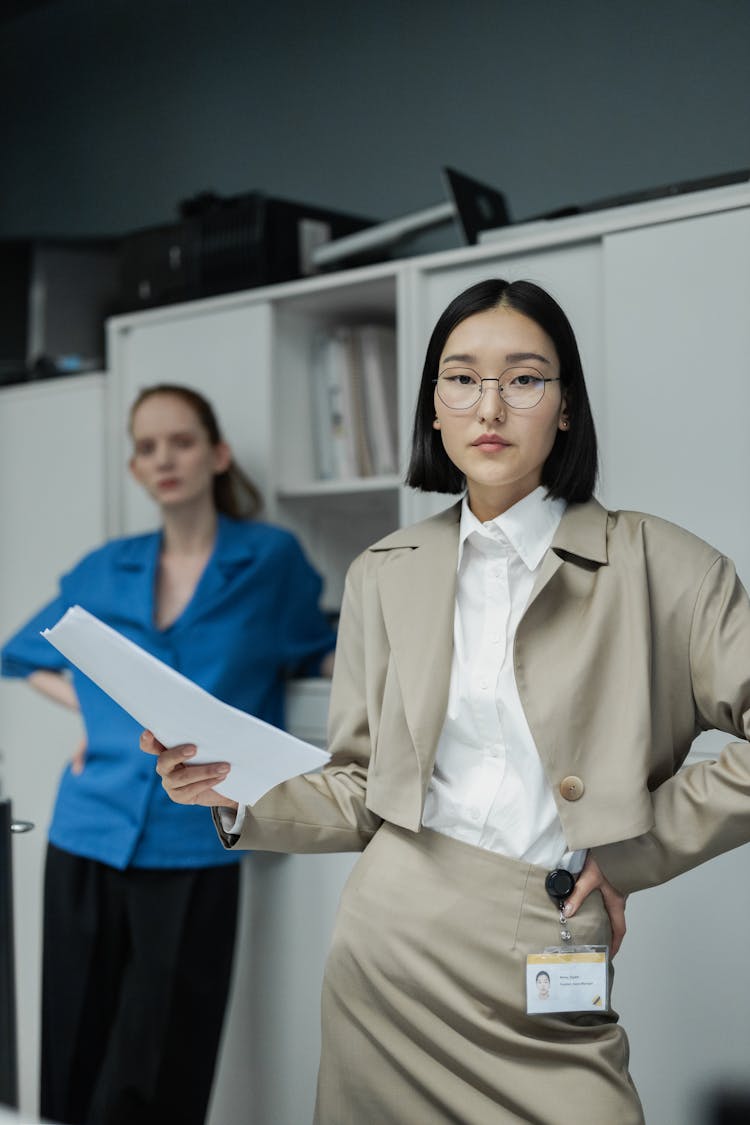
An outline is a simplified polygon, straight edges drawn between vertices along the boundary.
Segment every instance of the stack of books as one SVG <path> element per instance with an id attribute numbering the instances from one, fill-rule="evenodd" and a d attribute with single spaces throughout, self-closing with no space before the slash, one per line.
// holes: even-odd
<path id="1" fill-rule="evenodd" d="M 312 367 L 312 396 L 315 432 L 316 471 L 319 480 L 345 480 L 393 474 L 398 471 L 397 383 L 395 330 L 389 326 L 367 324 L 336 328 L 315 340 Z"/>

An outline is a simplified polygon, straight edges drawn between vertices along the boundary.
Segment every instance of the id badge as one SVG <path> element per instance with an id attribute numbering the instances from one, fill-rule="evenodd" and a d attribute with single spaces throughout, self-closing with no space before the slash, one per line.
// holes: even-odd
<path id="1" fill-rule="evenodd" d="M 604 1012 L 609 1011 L 608 982 L 608 948 L 604 946 L 571 946 L 567 947 L 551 947 L 540 953 L 528 954 L 526 965 L 526 985 L 527 1013 L 535 1015 L 589 1011 Z"/>
<path id="2" fill-rule="evenodd" d="M 547 874 L 545 888 L 559 913 L 559 945 L 547 947 L 542 952 L 526 955 L 526 1009 L 528 1014 L 537 1015 L 578 1012 L 605 1012 L 609 1010 L 608 984 L 609 980 L 608 947 L 603 945 L 575 945 L 564 911 L 565 902 L 575 886 L 576 877 L 564 869 L 557 869 Z"/>

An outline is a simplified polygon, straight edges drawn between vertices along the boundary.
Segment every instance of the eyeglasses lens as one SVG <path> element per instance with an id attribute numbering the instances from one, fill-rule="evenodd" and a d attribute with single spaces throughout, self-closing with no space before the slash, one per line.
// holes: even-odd
<path id="1" fill-rule="evenodd" d="M 498 380 L 490 379 L 481 380 L 477 373 L 471 370 L 449 368 L 440 373 L 437 382 L 438 396 L 445 405 L 453 409 L 466 409 L 478 403 L 487 384 L 495 383 L 506 405 L 514 409 L 528 409 L 538 404 L 544 394 L 545 380 L 535 368 L 516 367 L 505 370 Z"/>

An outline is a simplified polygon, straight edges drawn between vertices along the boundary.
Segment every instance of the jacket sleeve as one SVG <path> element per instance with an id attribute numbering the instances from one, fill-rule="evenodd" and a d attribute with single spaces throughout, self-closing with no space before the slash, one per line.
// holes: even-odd
<path id="1" fill-rule="evenodd" d="M 690 666 L 697 723 L 704 729 L 721 729 L 746 741 L 729 743 L 716 761 L 704 761 L 682 769 L 653 792 L 654 827 L 648 832 L 633 839 L 594 848 L 594 855 L 608 880 L 624 894 L 662 883 L 750 840 L 750 701 L 750 601 L 729 560 L 720 556 L 706 574 L 696 599 L 690 637 Z"/>
<path id="2" fill-rule="evenodd" d="M 329 719 L 329 748 L 332 759 L 321 771 L 293 778 L 275 787 L 247 809 L 240 837 L 227 836 L 215 809 L 214 822 L 225 846 L 287 852 L 329 852 L 362 850 L 382 821 L 365 807 L 365 798 L 370 748 L 370 736 L 366 702 L 366 676 L 362 602 L 363 562 L 361 556 L 352 566 L 347 576 L 336 655 Z"/>

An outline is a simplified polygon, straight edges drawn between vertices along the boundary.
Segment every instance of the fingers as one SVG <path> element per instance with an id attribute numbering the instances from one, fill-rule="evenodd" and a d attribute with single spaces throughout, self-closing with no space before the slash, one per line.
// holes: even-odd
<path id="1" fill-rule="evenodd" d="M 592 891 L 598 890 L 601 894 L 609 919 L 612 934 L 610 949 L 613 958 L 620 948 L 626 932 L 625 907 L 625 898 L 609 883 L 590 852 L 572 893 L 567 900 L 565 906 L 566 917 L 573 917 Z"/>
<path id="2" fill-rule="evenodd" d="M 607 883 L 606 888 L 600 888 L 606 909 L 609 917 L 612 930 L 611 957 L 615 956 L 622 944 L 626 931 L 625 906 L 625 899 Z"/>
<path id="3" fill-rule="evenodd" d="M 600 884 L 598 876 L 589 865 L 587 861 L 577 880 L 573 891 L 564 904 L 566 917 L 574 916 L 585 900 L 594 890 L 599 889 Z"/>
<path id="4" fill-rule="evenodd" d="M 236 807 L 236 803 L 213 791 L 214 787 L 220 784 L 227 776 L 231 767 L 226 763 L 204 763 L 193 765 L 189 764 L 196 751 L 195 745 L 185 744 L 160 751 L 156 767 L 156 771 L 162 779 L 162 786 L 172 800 L 179 804 Z"/>
<path id="5" fill-rule="evenodd" d="M 156 772 L 163 778 L 167 778 L 177 767 L 182 766 L 196 754 L 196 747 L 191 744 L 183 744 L 168 748 L 157 742 L 156 745 L 162 747 L 158 752 L 158 760 L 156 764 Z"/>
<path id="6" fill-rule="evenodd" d="M 185 767 L 176 780 L 174 775 L 162 779 L 163 787 L 174 802 L 185 805 L 200 805 L 237 807 L 234 803 L 215 792 L 214 787 L 226 778 L 229 769 L 220 770 L 216 767 L 196 766 L 194 767 Z"/>
<path id="7" fill-rule="evenodd" d="M 168 748 L 158 741 L 150 731 L 143 731 L 140 737 L 140 746 L 143 751 L 157 756 L 156 772 L 162 779 L 162 785 L 170 798 L 178 804 L 226 807 L 235 810 L 238 806 L 236 801 L 216 792 L 214 787 L 226 779 L 231 767 L 226 763 L 215 763 L 191 765 L 188 761 L 196 754 L 196 747 L 190 743 Z"/>
<path id="8" fill-rule="evenodd" d="M 158 755 L 166 749 L 155 737 L 150 731 L 145 730 L 141 733 L 139 743 L 141 749 L 145 752 L 154 755 Z"/>

